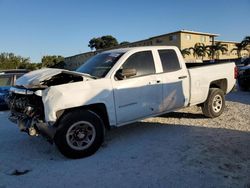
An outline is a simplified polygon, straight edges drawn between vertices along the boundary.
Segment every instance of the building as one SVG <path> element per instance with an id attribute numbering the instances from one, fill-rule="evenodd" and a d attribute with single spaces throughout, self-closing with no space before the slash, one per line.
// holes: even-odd
<path id="1" fill-rule="evenodd" d="M 214 39 L 220 35 L 218 34 L 200 32 L 185 30 L 181 30 L 157 36 L 152 37 L 148 39 L 138 41 L 129 43 L 130 44 L 119 45 L 109 49 L 122 48 L 130 47 L 147 46 L 161 46 L 159 45 L 177 46 L 181 50 L 192 47 L 198 43 L 202 43 L 207 46 L 214 44 L 218 42 L 226 45 L 229 51 L 222 53 L 216 54 L 216 59 L 237 59 L 237 52 L 232 50 L 237 42 L 227 41 L 221 41 Z M 65 58 L 66 69 L 73 70 L 75 69 L 85 62 L 89 58 L 97 53 L 103 51 L 101 50 L 97 51 L 84 53 Z M 186 62 L 193 62 L 198 60 L 191 54 L 185 57 Z M 205 56 L 202 60 L 209 60 L 209 56 Z M 242 55 L 248 55 L 247 51 L 243 52 L 242 51 Z M 198 59 L 199 62 L 202 59 Z"/>
<path id="2" fill-rule="evenodd" d="M 227 47 L 228 51 L 223 53 L 220 53 L 219 57 L 216 58 L 218 59 L 236 59 L 238 58 L 237 51 L 232 51 L 236 46 L 234 45 L 239 43 L 240 42 L 230 41 L 225 41 L 217 40 L 214 42 L 220 42 L 220 43 L 225 45 Z M 247 57 L 249 56 L 249 52 L 245 50 L 241 52 L 241 57 Z"/>
<path id="3" fill-rule="evenodd" d="M 75 70 L 87 60 L 94 55 L 98 53 L 97 51 L 93 52 L 91 52 L 93 51 L 79 54 L 73 56 L 65 57 L 64 60 L 64 64 L 65 62 L 64 68 L 70 70 Z"/>

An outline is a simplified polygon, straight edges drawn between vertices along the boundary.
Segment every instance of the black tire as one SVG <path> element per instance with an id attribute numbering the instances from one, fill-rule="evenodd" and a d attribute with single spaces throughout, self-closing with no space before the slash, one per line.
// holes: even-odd
<path id="1" fill-rule="evenodd" d="M 210 87 L 209 92 L 207 99 L 202 105 L 202 110 L 203 114 L 207 117 L 214 118 L 219 116 L 223 113 L 225 106 L 225 100 L 224 93 L 221 89 L 215 88 L 211 88 Z"/>
<path id="2" fill-rule="evenodd" d="M 89 110 L 75 110 L 70 112 L 69 112 L 62 117 L 59 122 L 58 129 L 55 136 L 54 140 L 56 145 L 61 153 L 66 157 L 75 159 L 89 156 L 95 153 L 100 147 L 103 142 L 104 138 L 104 125 L 101 119 L 98 115 L 93 112 Z"/>

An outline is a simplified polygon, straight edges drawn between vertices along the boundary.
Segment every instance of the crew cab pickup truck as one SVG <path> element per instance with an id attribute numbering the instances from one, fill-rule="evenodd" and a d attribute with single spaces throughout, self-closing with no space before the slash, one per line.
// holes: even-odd
<path id="1" fill-rule="evenodd" d="M 186 64 L 178 48 L 168 46 L 152 47 L 141 47 L 118 49 L 103 52 L 96 55 L 91 58 L 75 71 L 69 71 L 61 69 L 43 69 L 34 71 L 26 74 L 16 81 L 16 86 L 11 88 L 11 94 L 9 98 L 9 103 L 11 111 L 10 120 L 17 123 L 20 129 L 32 136 L 41 134 L 45 136 L 55 143 L 61 153 L 67 157 L 72 158 L 79 158 L 89 156 L 96 152 L 104 140 L 105 130 L 113 126 L 117 127 L 137 121 L 144 118 L 155 116 L 179 109 L 185 107 L 195 105 L 200 105 L 205 116 L 214 118 L 222 114 L 225 106 L 225 102 L 224 95 L 230 92 L 235 84 L 235 63 L 207 64 Z"/>

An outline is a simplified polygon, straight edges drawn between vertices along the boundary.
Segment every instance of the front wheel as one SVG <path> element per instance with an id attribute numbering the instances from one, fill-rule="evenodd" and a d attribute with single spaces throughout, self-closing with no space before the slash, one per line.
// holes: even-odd
<path id="1" fill-rule="evenodd" d="M 89 156 L 93 154 L 98 150 L 102 143 L 104 138 L 104 127 L 103 123 L 101 119 L 98 115 L 91 111 L 87 110 L 77 110 L 66 113 L 62 118 L 59 123 L 59 127 L 54 140 L 56 145 L 61 153 L 65 156 L 69 158 L 80 158 Z"/>
<path id="2" fill-rule="evenodd" d="M 208 97 L 206 101 L 202 104 L 202 111 L 204 115 L 208 117 L 213 118 L 220 116 L 223 112 L 225 107 L 225 100 L 224 93 L 221 89 L 215 88 L 210 88 L 209 91 Z"/>

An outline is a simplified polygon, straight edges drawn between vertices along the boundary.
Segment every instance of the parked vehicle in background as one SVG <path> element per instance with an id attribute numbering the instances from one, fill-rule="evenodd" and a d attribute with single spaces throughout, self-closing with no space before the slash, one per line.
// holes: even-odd
<path id="1" fill-rule="evenodd" d="M 117 127 L 134 122 L 141 119 L 158 115 L 173 111 L 185 107 L 195 105 L 200 105 L 205 116 L 213 118 L 220 116 L 225 108 L 225 100 L 224 95 L 230 92 L 234 86 L 236 81 L 235 76 L 236 64 L 232 62 L 226 63 L 200 63 L 186 64 L 178 48 L 169 46 L 153 46 L 149 47 L 140 47 L 119 49 L 103 52 L 92 57 L 75 72 L 61 69 L 43 69 L 31 72 L 23 76 L 17 80 L 16 86 L 11 88 L 11 94 L 9 98 L 9 103 L 11 107 L 11 113 L 10 120 L 18 124 L 21 131 L 26 131 L 30 136 L 35 136 L 40 134 L 44 135 L 56 144 L 61 153 L 66 156 L 72 158 L 77 158 L 89 156 L 96 152 L 101 145 L 104 139 L 105 129 L 113 126 Z"/>
<path id="2" fill-rule="evenodd" d="M 245 91 L 250 90 L 250 58 L 247 59 L 242 62 L 243 65 L 242 66 L 238 66 L 239 73 L 238 78 L 238 84 L 241 90 Z"/>
<path id="3" fill-rule="evenodd" d="M 12 70 L 0 70 L 0 110 L 3 110 L 8 109 L 8 106 L 5 100 L 9 93 L 9 89 L 15 84 L 16 79 L 17 79 L 21 76 L 28 72 L 27 70 L 21 69 L 16 69 Z"/>

